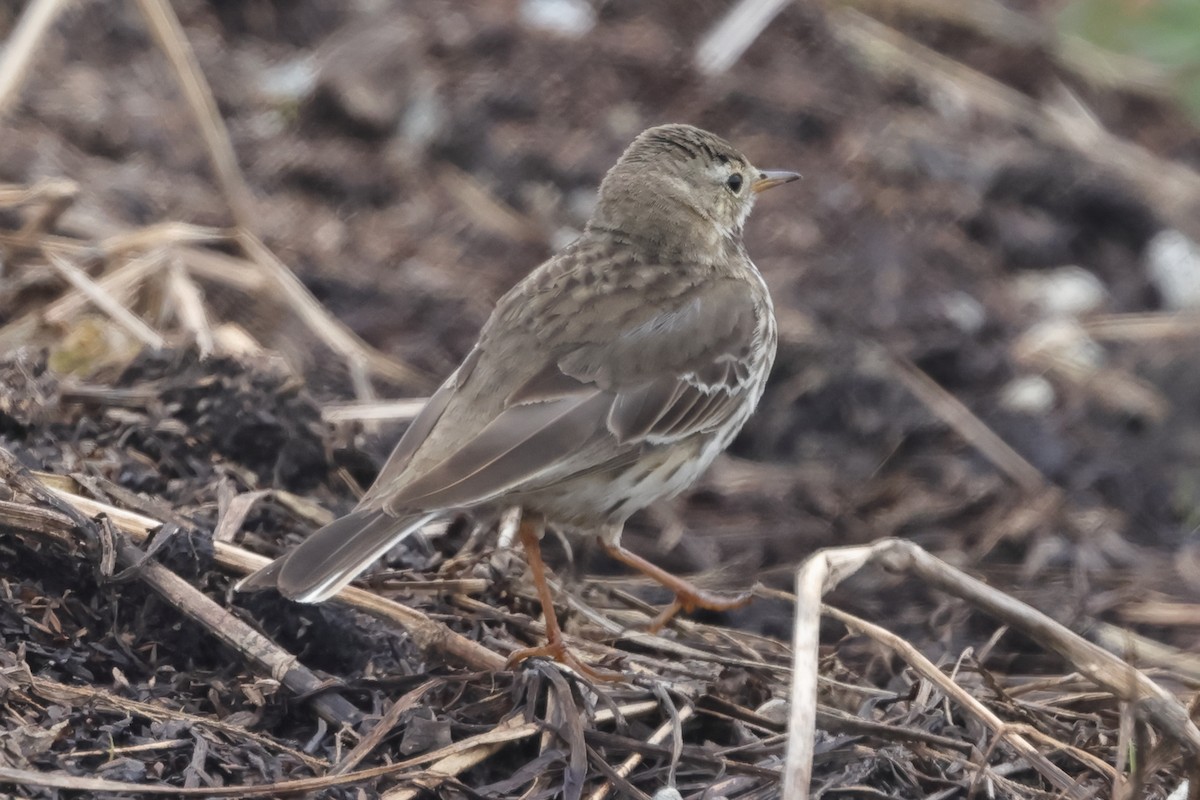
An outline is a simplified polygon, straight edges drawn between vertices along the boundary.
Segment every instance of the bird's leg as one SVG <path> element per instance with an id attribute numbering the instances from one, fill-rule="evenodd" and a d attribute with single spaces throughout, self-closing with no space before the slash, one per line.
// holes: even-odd
<path id="1" fill-rule="evenodd" d="M 752 592 L 744 592 L 733 595 L 718 594 L 701 589 L 688 581 L 667 571 L 619 545 L 602 540 L 602 546 L 611 557 L 650 577 L 675 593 L 675 601 L 652 621 L 648 629 L 652 633 L 662 629 L 680 611 L 689 613 L 697 608 L 714 611 L 726 611 L 742 607 L 749 603 L 753 597 Z"/>
<path id="2" fill-rule="evenodd" d="M 619 681 L 624 678 L 621 674 L 597 670 L 583 663 L 567 647 L 559 626 L 550 587 L 546 579 L 544 563 L 541 558 L 540 540 L 545 528 L 545 520 L 540 514 L 523 513 L 519 528 L 519 533 L 533 577 L 544 616 L 547 641 L 545 645 L 517 650 L 509 655 L 506 665 L 509 669 L 530 657 L 550 657 L 559 662 L 594 680 L 609 681 Z"/>

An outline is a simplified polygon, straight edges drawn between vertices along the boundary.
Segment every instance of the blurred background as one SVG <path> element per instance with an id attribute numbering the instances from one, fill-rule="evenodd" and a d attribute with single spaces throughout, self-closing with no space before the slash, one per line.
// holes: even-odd
<path id="1" fill-rule="evenodd" d="M 724 571 L 728 584 L 788 587 L 796 564 L 816 548 L 906 536 L 1073 624 L 1114 623 L 1183 650 L 1200 648 L 1200 316 L 1200 136 L 1200 5 L 1188 0 L 874 0 L 733 3 L 702 0 L 502 0 L 486 1 L 182 0 L 173 2 L 249 187 L 245 218 L 256 235 L 357 335 L 415 371 L 372 384 L 381 398 L 423 397 L 464 356 L 497 296 L 582 229 L 604 172 L 639 130 L 668 121 L 692 122 L 728 138 L 762 166 L 800 171 L 804 181 L 761 199 L 745 233 L 749 251 L 771 286 L 781 322 L 780 356 L 759 414 L 695 492 L 633 520 L 632 546 L 677 571 Z M 135 3 L 75 2 L 51 26 L 0 121 L 0 181 L 26 185 L 61 177 L 78 185 L 60 228 L 90 237 L 170 220 L 223 228 L 236 222 L 210 164 L 203 134 Z M 352 377 L 270 292 L 237 291 L 226 281 L 203 285 L 213 320 L 236 319 L 264 348 L 286 354 L 322 403 L 351 399 Z M 950 652 L 960 644 L 953 611 L 904 580 L 872 574 L 843 591 L 843 602 Z M 44 276 L 9 268 L 0 291 L 0 322 L 10 322 L 52 288 Z M 363 448 L 367 481 L 402 426 L 375 431 L 342 426 L 338 448 Z M 735 623 L 785 637 L 791 609 L 764 600 L 741 612 Z M 46 341 L 62 355 L 82 319 L 61 320 Z M 0 5 L 0 39 L 8 39 L 26 3 Z M 343 511 L 351 496 L 315 498 Z M 26 219 L 5 210 L 14 230 Z"/>

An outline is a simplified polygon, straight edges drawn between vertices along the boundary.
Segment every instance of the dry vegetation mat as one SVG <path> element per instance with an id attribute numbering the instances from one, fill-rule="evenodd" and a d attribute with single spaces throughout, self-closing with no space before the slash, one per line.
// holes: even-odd
<path id="1" fill-rule="evenodd" d="M 728 458 L 680 511 L 656 519 L 669 539 L 701 508 L 713 518 L 770 523 L 783 532 L 759 569 L 754 610 L 743 616 L 674 620 L 664 632 L 646 633 L 661 598 L 632 579 L 572 576 L 570 552 L 557 552 L 558 596 L 570 643 L 586 662 L 625 674 L 624 682 L 597 685 L 540 658 L 508 671 L 505 656 L 545 636 L 525 563 L 509 545 L 513 520 L 463 519 L 403 542 L 380 570 L 317 608 L 231 592 L 232 584 L 350 505 L 379 467 L 378 424 L 412 417 L 439 363 L 409 363 L 373 347 L 326 308 L 265 241 L 230 132 L 172 3 L 141 0 L 126 10 L 170 72 L 223 202 L 228 228 L 180 222 L 122 223 L 88 209 L 100 188 L 64 177 L 0 185 L 0 793 L 22 797 L 485 797 L 489 798 L 1058 797 L 1200 797 L 1200 661 L 1187 645 L 1200 635 L 1200 574 L 1192 545 L 1138 549 L 1113 534 L 1117 511 L 1045 473 L 1044 459 L 1024 454 L 931 376 L 931 352 L 860 336 L 831 354 L 847 371 L 821 389 L 851 397 L 843 470 L 864 470 L 863 487 L 832 483 L 835 471 Z M 1056 112 L 856 10 L 796 12 L 861 62 L 861 75 L 954 93 L 958 103 L 1070 151 L 1106 150 L 1160 219 L 1185 222 L 1200 193 L 1198 177 L 1076 116 Z M 1194 317 L 1144 312 L 1094 317 L 1070 329 L 1074 337 L 1020 336 L 1004 357 L 1053 377 L 1081 408 L 1100 400 L 1147 427 L 1167 417 L 1175 399 L 1118 361 L 1098 371 L 1069 357 L 1080 335 L 1102 341 L 1185 341 L 1199 330 Z M 537 222 L 447 159 L 437 184 L 473 225 L 523 251 L 547 236 Z M 794 429 L 818 379 L 795 365 L 813 360 L 812 330 L 785 299 L 780 382 L 765 404 L 758 442 Z M 747 0 L 707 26 L 686 67 L 717 87 L 785 5 Z M 14 21 L 0 61 L 0 117 L 12 109 L 69 3 L 31 0 Z M 938 24 L 965 26 L 1008 47 L 1036 47 L 1023 17 L 990 2 L 972 2 Z M 1046 567 L 1071 558 L 1076 582 L 1030 587 Z M 920 456 L 920 440 L 953 441 L 953 455 L 935 463 Z M 716 589 L 746 570 L 734 561 L 698 577 Z M 331 381 L 357 402 L 318 402 L 316 387 Z M 892 536 L 968 526 L 973 534 L 917 537 L 925 547 Z M 796 569 L 802 543 L 855 545 L 819 550 Z M 1113 562 L 1127 568 L 1136 597 L 1106 571 Z M 409 400 L 378 402 L 379 387 L 406 389 Z M 937 14 L 938 3 L 907 3 L 913 15 Z M 1103 621 L 1099 610 L 1119 609 L 1126 627 Z M 857 457 L 886 438 L 886 458 Z M 910 427 L 892 441 L 885 418 Z M 1081 602 L 1076 616 L 1045 601 Z"/>

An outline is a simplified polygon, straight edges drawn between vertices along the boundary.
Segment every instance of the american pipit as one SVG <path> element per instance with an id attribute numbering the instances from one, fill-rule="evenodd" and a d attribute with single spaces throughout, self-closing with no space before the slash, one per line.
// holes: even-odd
<path id="1" fill-rule="evenodd" d="M 611 556 L 646 573 L 676 592 L 676 601 L 661 621 L 682 608 L 730 609 L 749 601 L 749 595 L 721 596 L 702 591 L 620 547 L 621 531 L 630 514 L 689 486 L 738 433 L 760 399 L 776 350 L 776 326 L 768 289 L 742 244 L 743 225 L 760 191 L 798 178 L 795 173 L 759 170 L 726 141 L 695 127 L 675 124 L 651 128 L 637 137 L 603 180 L 594 214 L 580 237 L 502 296 L 471 352 L 431 398 L 400 441 L 376 481 L 354 511 L 317 531 L 293 550 L 241 582 L 239 590 L 277 587 L 285 596 L 307 603 L 328 599 L 405 536 L 438 517 L 462 509 L 494 510 L 517 505 L 524 510 L 521 533 L 545 613 L 548 645 L 514 653 L 511 662 L 533 655 L 551 655 L 595 675 L 564 648 L 543 574 L 538 543 L 546 521 L 567 532 L 595 534 Z"/>

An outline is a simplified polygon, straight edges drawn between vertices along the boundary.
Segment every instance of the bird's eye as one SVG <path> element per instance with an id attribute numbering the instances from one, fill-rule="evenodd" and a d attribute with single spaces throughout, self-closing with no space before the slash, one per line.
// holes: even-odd
<path id="1" fill-rule="evenodd" d="M 743 183 L 742 175 L 738 173 L 734 173 L 727 178 L 726 184 L 729 189 L 736 194 L 739 192 L 742 187 Z"/>

